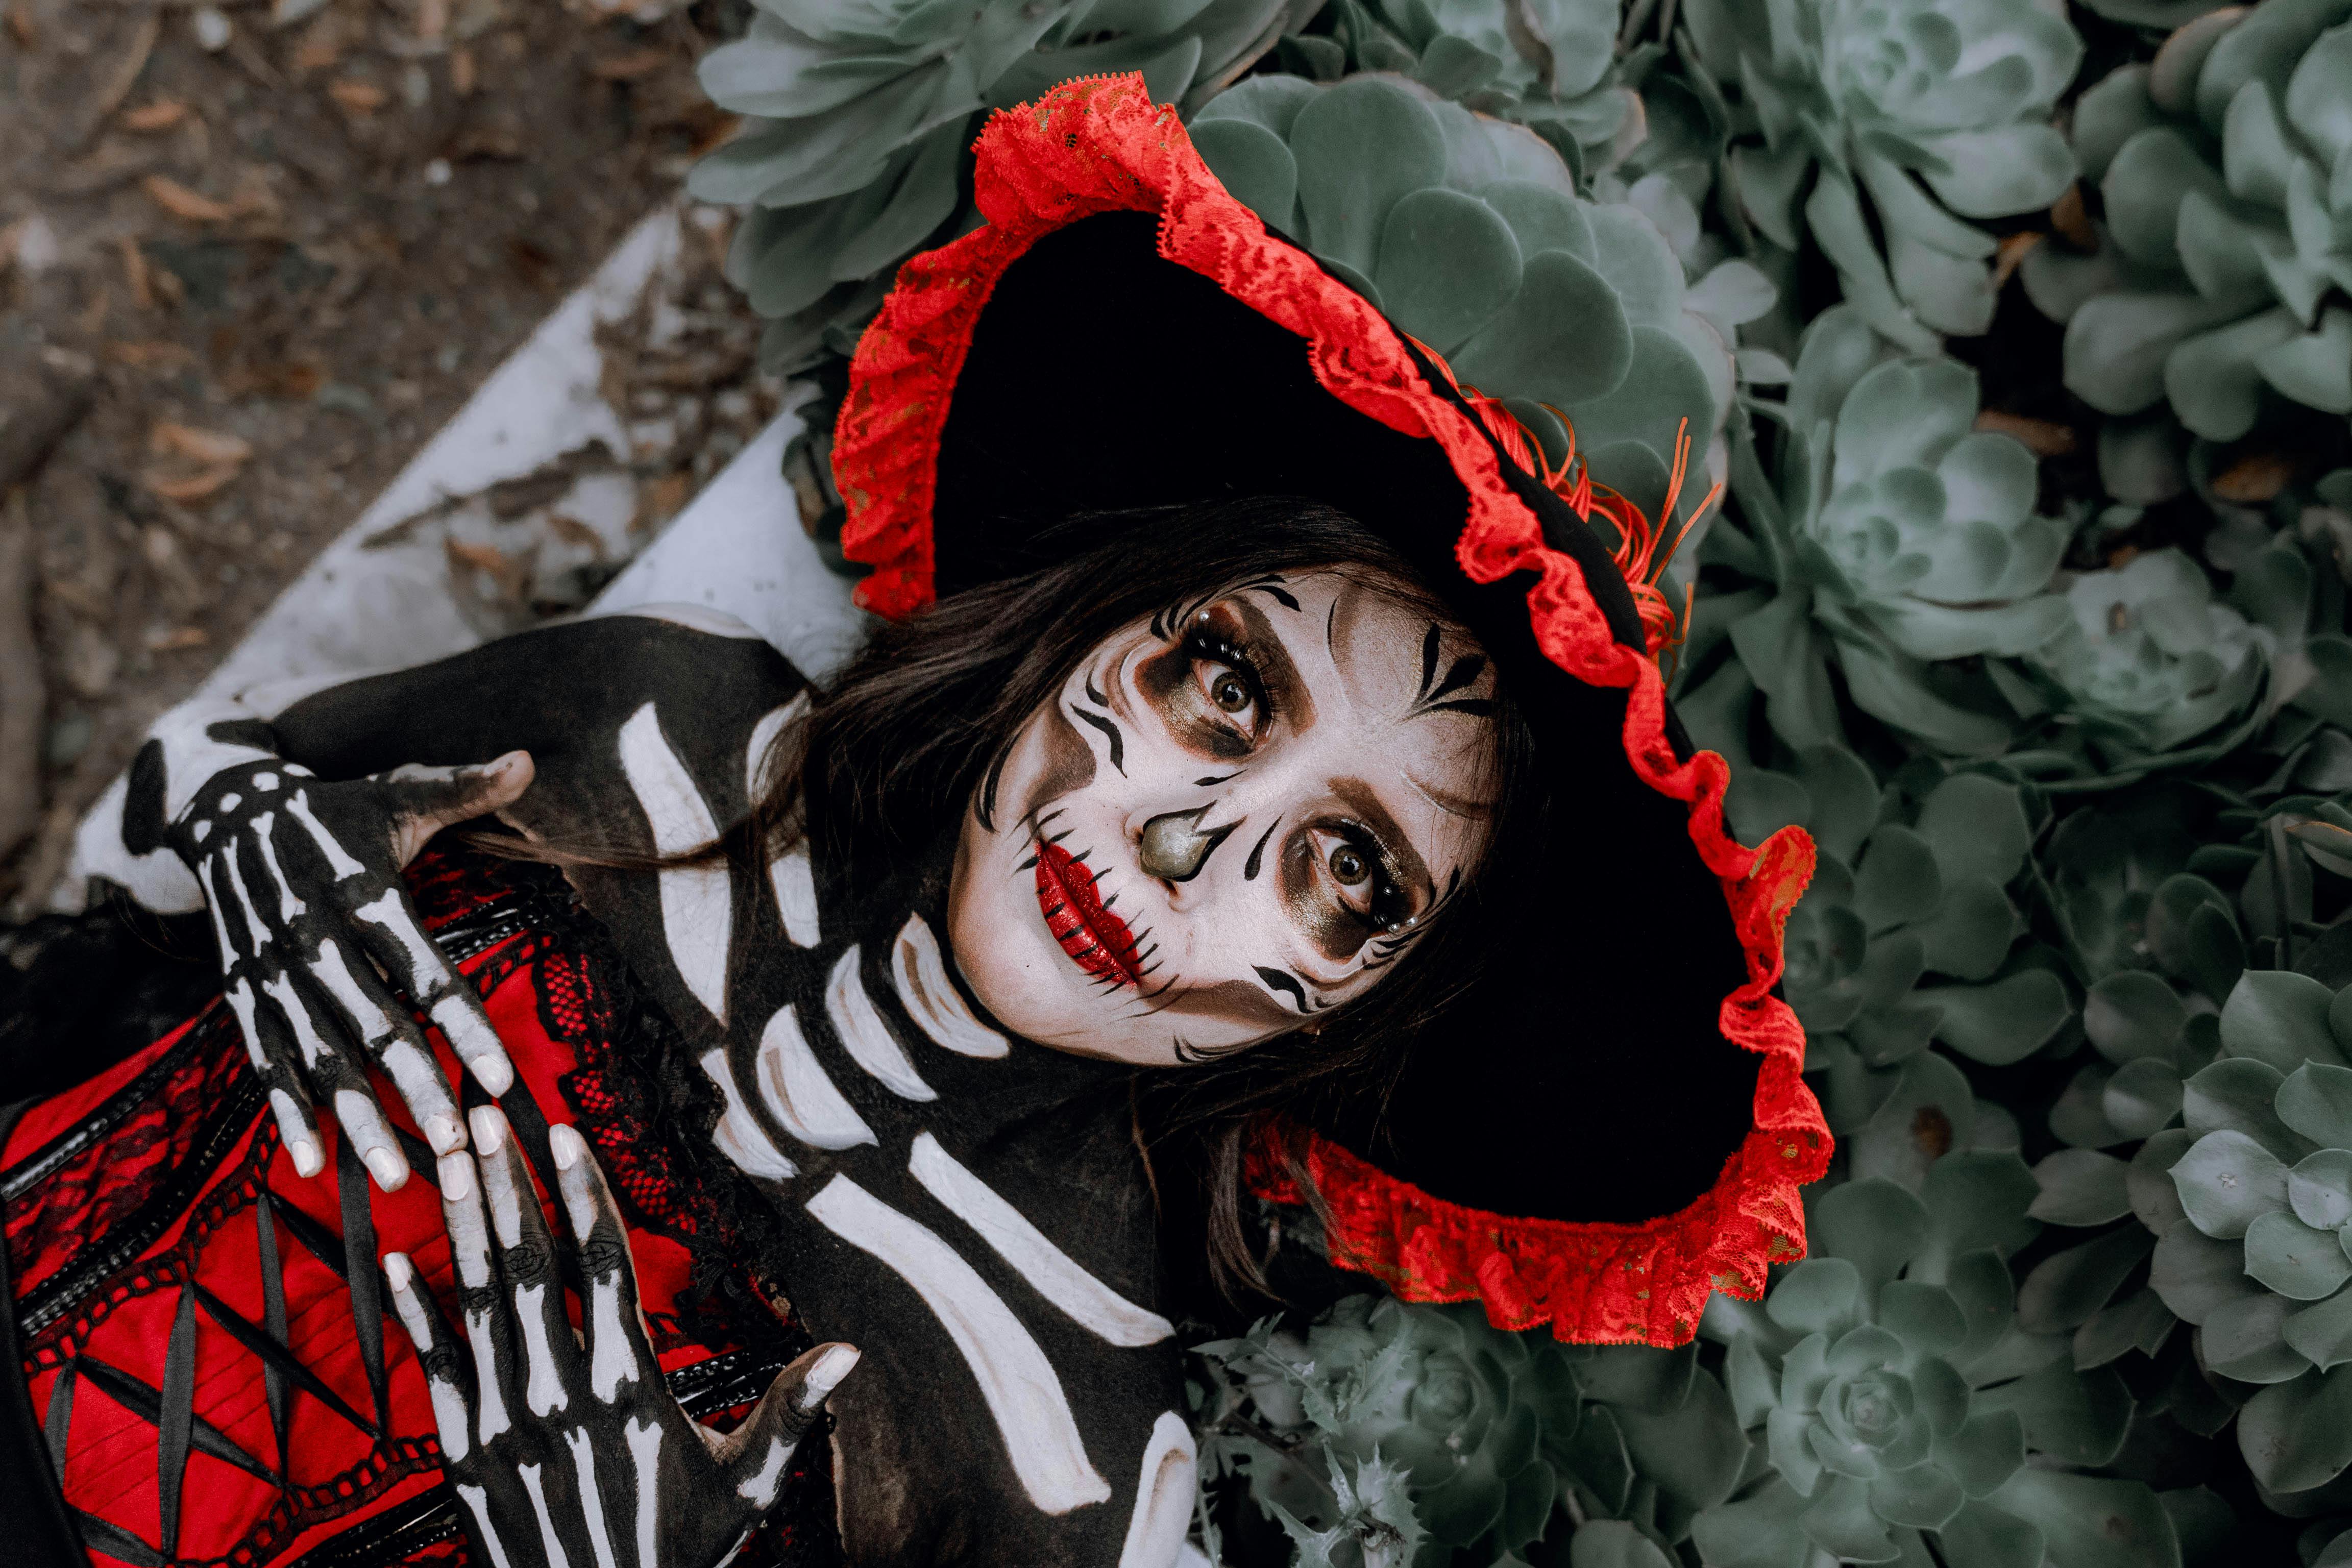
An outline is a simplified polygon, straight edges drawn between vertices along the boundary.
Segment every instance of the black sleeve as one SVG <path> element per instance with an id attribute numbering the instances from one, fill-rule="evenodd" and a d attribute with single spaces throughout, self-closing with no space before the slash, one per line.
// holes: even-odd
<path id="1" fill-rule="evenodd" d="M 623 615 L 581 620 L 515 635 L 412 669 L 354 680 L 298 700 L 270 721 L 279 755 L 329 779 L 355 777 L 406 763 L 479 763 L 516 748 L 530 751 L 543 778 L 579 763 L 604 763 L 619 728 L 646 702 L 657 703 L 663 729 L 682 753 L 711 756 L 740 749 L 758 719 L 805 689 L 806 682 L 773 647 L 754 637 L 724 637 L 646 616 Z"/>

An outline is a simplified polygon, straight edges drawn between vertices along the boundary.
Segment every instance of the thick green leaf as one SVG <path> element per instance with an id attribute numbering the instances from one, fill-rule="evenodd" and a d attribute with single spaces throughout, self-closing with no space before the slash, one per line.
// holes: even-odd
<path id="1" fill-rule="evenodd" d="M 2189 293 L 2108 293 L 2095 295 L 2074 311 L 2064 336 L 2064 379 L 2066 386 L 2104 414 L 2135 414 L 2166 395 L 2166 364 L 2174 348 L 2192 335 L 2229 318 L 2230 312 Z"/>
<path id="2" fill-rule="evenodd" d="M 1943 1015 L 1936 1037 L 1973 1060 L 1998 1067 L 2019 1061 L 2045 1044 L 2073 1012 L 2062 980 L 2047 970 L 2027 969 L 1989 984 L 1922 987 L 1915 994 L 1919 1004 L 1942 1007 Z"/>
<path id="3" fill-rule="evenodd" d="M 2279 1118 L 2287 1127 L 2322 1147 L 2341 1150 L 2352 1149 L 2352 1068 L 2315 1061 L 2292 1069 L 2276 1092 L 2274 1106 Z"/>
<path id="4" fill-rule="evenodd" d="M 2180 1556 L 2169 1517 L 2148 1487 L 2137 1481 L 2097 1478 L 2029 1468 L 2020 1471 L 1990 1500 L 1994 1506 L 2032 1524 L 2043 1537 L 2049 1562 L 2057 1568 L 2180 1568 Z"/>
<path id="5" fill-rule="evenodd" d="M 2127 1167 L 2126 1186 L 2135 1215 L 2145 1227 L 2159 1237 L 2168 1233 L 2176 1224 L 2186 1224 L 2185 1211 L 2168 1172 L 2195 1142 L 2198 1133 L 2176 1127 L 2152 1134 L 2135 1153 Z"/>
<path id="6" fill-rule="evenodd" d="M 1942 1527 L 1959 1510 L 1966 1500 L 1958 1482 L 1933 1463 L 1924 1463 L 1905 1470 L 1885 1471 L 1869 1482 L 1869 1500 L 1877 1516 L 1894 1525 L 1930 1529 Z"/>
<path id="7" fill-rule="evenodd" d="M 1359 77 L 1327 89 L 1298 110 L 1289 134 L 1290 148 L 1298 170 L 1300 205 L 1306 220 L 1307 242 L 1318 256 L 1339 260 L 1367 277 L 1372 272 L 1381 231 L 1391 210 L 1410 192 L 1443 184 L 1446 168 L 1446 141 L 1434 115 L 1402 86 L 1373 77 Z"/>
<path id="8" fill-rule="evenodd" d="M 1640 1533 L 1631 1523 L 1613 1520 L 1594 1520 L 1578 1527 L 1570 1540 L 1570 1568 L 1672 1568 L 1671 1559 L 1654 1542 Z"/>
<path id="9" fill-rule="evenodd" d="M 1979 981 L 1992 974 L 2006 958 L 2015 940 L 2025 929 L 2021 917 L 1999 884 L 1981 877 L 1961 879 L 1947 886 L 1939 907 L 1918 929 L 1929 970 L 1964 980 Z"/>
<path id="10" fill-rule="evenodd" d="M 1902 1552 L 1871 1506 L 1867 1482 L 1843 1475 L 1830 1477 L 1801 1516 L 1803 1527 L 1815 1544 L 1836 1558 L 1851 1563 L 1868 1563 L 1896 1561 Z"/>
<path id="11" fill-rule="evenodd" d="M 2221 1129 L 2237 1130 L 2255 1138 L 2284 1161 L 2295 1161 L 2311 1151 L 2311 1143 L 2285 1125 L 2277 1116 L 2274 1099 L 2285 1078 L 2278 1068 L 2251 1058 L 2219 1060 L 2197 1073 L 2184 1087 L 2183 1119 L 2189 1130 L 2200 1134 Z"/>
<path id="12" fill-rule="evenodd" d="M 2288 1200 L 2296 1218 L 2305 1225 L 2330 1233 L 2352 1222 L 2352 1150 L 2331 1148 L 2314 1152 L 2291 1169 L 2288 1180 Z"/>
<path id="13" fill-rule="evenodd" d="M 1918 1247 L 1928 1223 L 1928 1212 L 1919 1198 L 1889 1181 L 1851 1181 L 1824 1194 L 1811 1207 L 1808 1226 L 1810 1247 L 1815 1258 L 1837 1258 L 1853 1266 L 1863 1304 L 1874 1305 L 1882 1287 L 1899 1274 Z M 1828 1321 L 1807 1321 L 1806 1328 L 1830 1328 Z"/>
<path id="14" fill-rule="evenodd" d="M 1288 234 L 1297 232 L 1297 200 L 1299 172 L 1289 148 L 1276 133 L 1247 119 L 1198 120 L 1190 130 L 1194 147 L 1225 187 L 1271 226 Z"/>
<path id="15" fill-rule="evenodd" d="M 2218 1373 L 2247 1383 L 2275 1384 L 2298 1376 L 2307 1364 L 2305 1359 L 2284 1341 L 2283 1326 L 2291 1303 L 2267 1292 L 2230 1301 L 2215 1309 L 2200 1327 L 2200 1340 L 2206 1364 Z"/>
<path id="16" fill-rule="evenodd" d="M 1496 395 L 1523 397 L 1569 409 L 1583 400 L 1612 395 L 1626 384 L 1637 365 L 1634 339 L 1614 289 L 1591 266 L 1561 250 L 1546 250 L 1526 261 L 1517 294 L 1454 355 L 1454 368 L 1465 382 Z M 1575 420 L 1580 440 L 1586 436 L 1584 419 Z"/>
<path id="17" fill-rule="evenodd" d="M 2171 1311 L 2189 1323 L 2201 1324 L 2228 1303 L 2265 1294 L 2263 1288 L 2244 1274 L 2242 1247 L 2237 1243 L 2210 1238 L 2189 1223 L 2175 1226 L 2158 1238 L 2151 1261 L 2150 1284 Z"/>
<path id="18" fill-rule="evenodd" d="M 1981 1248 L 1990 1248 L 2004 1258 L 2033 1239 L 2041 1228 L 2025 1212 L 2039 1190 L 2032 1173 L 2013 1151 L 1982 1149 L 1948 1154 L 1929 1169 L 1919 1193 L 1930 1215 L 1927 1239 L 1913 1265 L 1910 1277 L 1941 1282 L 1957 1260 Z"/>
<path id="19" fill-rule="evenodd" d="M 2284 1074 L 2292 1073 L 2308 1060 L 2342 1068 L 2345 1064 L 2327 1021 L 2335 993 L 2316 980 L 2291 971 L 2249 971 L 2239 979 L 2221 1012 L 2221 1043 L 2231 1056 L 2263 1061 Z"/>
<path id="20" fill-rule="evenodd" d="M 2250 1225 L 2244 1237 L 2246 1273 L 2279 1295 L 2298 1301 L 2315 1301 L 2330 1295 L 2352 1275 L 2352 1258 L 2347 1258 L 2333 1229 L 2318 1229 L 2305 1224 L 2290 1212 L 2276 1212 L 2262 1215 Z"/>
<path id="21" fill-rule="evenodd" d="M 2130 1207 L 2126 1181 L 2126 1163 L 2113 1156 L 2088 1150 L 2062 1150 L 2045 1158 L 2032 1169 L 2041 1191 L 2029 1211 L 2035 1218 L 2065 1226 L 2083 1226 L 2099 1225 L 2123 1215 Z"/>
<path id="22" fill-rule="evenodd" d="M 1855 877 L 1853 906 L 1874 934 L 1923 919 L 1934 911 L 1943 897 L 1936 855 L 1921 835 L 1894 823 L 1879 826 L 1864 849 Z"/>
<path id="23" fill-rule="evenodd" d="M 2126 970 L 2104 978 L 2089 989 L 2084 1004 L 2084 1026 L 2095 1047 L 2117 1065 L 2148 1057 L 2171 1061 L 2189 1016 L 2187 1003 L 2164 979 L 2145 970 Z"/>
<path id="24" fill-rule="evenodd" d="M 2344 1290 L 2320 1302 L 2290 1312 L 2283 1325 L 2282 1335 L 2287 1344 L 2324 1372 L 2352 1361 L 2352 1290 Z"/>
<path id="25" fill-rule="evenodd" d="M 1693 1537 L 1706 1561 L 1721 1568 L 1804 1568 L 1813 1550 L 1800 1521 L 1806 1501 L 1776 1474 L 1747 1498 L 1703 1511 L 1693 1520 Z"/>
<path id="26" fill-rule="evenodd" d="M 2035 1526 L 1987 1502 L 1972 1500 L 1938 1533 L 1946 1568 L 2042 1568 L 2045 1561 L 2043 1535 Z"/>
<path id="27" fill-rule="evenodd" d="M 2286 1208 L 2286 1166 L 2252 1136 L 2225 1129 L 2203 1135 L 2182 1157 L 2170 1173 L 2189 1221 L 2205 1235 L 2222 1239 L 2242 1238 L 2255 1217 Z"/>
<path id="28" fill-rule="evenodd" d="M 1979 1390 L 1973 1408 L 1985 1412 L 2013 1411 L 2022 1422 L 2028 1448 L 2074 1465 L 2095 1467 L 2110 1462 L 2121 1447 L 2134 1404 L 2120 1377 L 2105 1367 L 2078 1373 L 2068 1360 L 2061 1360 L 1998 1387 Z"/>
<path id="29" fill-rule="evenodd" d="M 2108 1122 L 2129 1138 L 2146 1138 L 2165 1128 L 2182 1109 L 2184 1088 L 2179 1073 L 2170 1062 L 2144 1057 L 2120 1067 L 2101 1093 L 2101 1109 Z"/>
<path id="30" fill-rule="evenodd" d="M 1412 192 L 1394 205 L 1383 226 L 1373 278 L 1390 317 L 1405 331 L 1448 355 L 1498 312 L 1519 290 L 1522 269 L 1519 247 L 1504 220 L 1478 198 L 1440 187 Z"/>
<path id="31" fill-rule="evenodd" d="M 1922 802 L 1916 826 L 1928 842 L 1946 878 L 1955 879 L 1977 875 L 2004 885 L 2017 875 L 2033 838 L 2017 788 L 1981 774 L 1961 773 L 1947 779 Z"/>
<path id="32" fill-rule="evenodd" d="M 2301 1492 L 2327 1483 L 2352 1465 L 2352 1368 L 2339 1367 L 2325 1373 L 2315 1370 L 2263 1390 L 2247 1404 L 2239 1417 L 2239 1445 L 2256 1479 L 2273 1492 Z"/>
<path id="33" fill-rule="evenodd" d="M 2156 1239 L 2137 1225 L 2116 1226 L 2092 1240 L 2043 1259 L 2029 1273 L 2018 1294 L 2018 1326 L 2031 1333 L 2053 1333 L 2075 1329 L 2108 1303 L 2123 1282 L 2152 1249 Z"/>
<path id="34" fill-rule="evenodd" d="M 1839 1332 L 1857 1321 L 1863 1305 L 1862 1279 L 1854 1265 L 1841 1258 L 1810 1258 L 1795 1265 L 1774 1287 L 1766 1301 L 1766 1310 L 1774 1322 L 1794 1333 Z"/>
<path id="35" fill-rule="evenodd" d="M 1622 1405 L 1615 1410 L 1628 1453 L 1640 1475 L 1685 1508 L 1693 1511 L 1718 1504 L 1729 1496 L 1748 1457 L 1750 1444 L 1740 1427 L 1729 1394 L 1711 1373 L 1701 1373 L 1691 1381 L 1689 1396 L 1676 1408 L 1661 1414 Z"/>
<path id="36" fill-rule="evenodd" d="M 2110 1301 L 2077 1330 L 2073 1345 L 2073 1363 L 2079 1371 L 2111 1363 L 2134 1348 L 2153 1356 L 2163 1345 L 2179 1321 L 2152 1288 L 2145 1288 Z"/>

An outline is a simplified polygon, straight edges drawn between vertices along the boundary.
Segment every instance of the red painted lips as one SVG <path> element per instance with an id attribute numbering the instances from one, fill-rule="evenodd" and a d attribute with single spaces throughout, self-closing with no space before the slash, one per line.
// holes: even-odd
<path id="1" fill-rule="evenodd" d="M 1034 878 L 1038 900 L 1048 929 L 1067 954 L 1087 973 L 1129 984 L 1140 983 L 1135 937 L 1124 921 L 1103 906 L 1092 871 L 1056 844 L 1039 844 Z"/>

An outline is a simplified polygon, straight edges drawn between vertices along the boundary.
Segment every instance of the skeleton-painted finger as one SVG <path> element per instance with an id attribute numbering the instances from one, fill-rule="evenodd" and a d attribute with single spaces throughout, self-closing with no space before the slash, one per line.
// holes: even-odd
<path id="1" fill-rule="evenodd" d="M 637 1287 L 624 1220 L 583 1137 L 570 1124 L 559 1124 L 550 1129 L 550 1143 L 558 1175 L 558 1185 L 578 1248 L 586 1299 L 583 1315 L 588 1357 L 588 1389 L 595 1399 L 607 1405 L 658 1384 L 659 1368 L 641 1319 Z"/>
<path id="2" fill-rule="evenodd" d="M 465 1461 L 474 1448 L 472 1415 L 476 1384 L 463 1351 L 436 1304 L 420 1283 L 411 1260 L 403 1253 L 386 1253 L 382 1260 L 396 1313 L 415 1349 L 424 1373 L 445 1458 L 454 1463 Z"/>
<path id="3" fill-rule="evenodd" d="M 722 1467 L 732 1493 L 759 1512 L 774 1504 L 792 1456 L 834 1391 L 856 1369 L 862 1353 L 853 1345 L 837 1342 L 814 1348 L 780 1373 L 750 1416 L 732 1433 L 721 1438 L 697 1426 Z"/>
<path id="4" fill-rule="evenodd" d="M 528 789 L 536 771 L 529 752 L 518 749 L 481 764 L 453 766 L 404 765 L 373 776 L 394 827 L 394 849 L 399 864 L 404 868 L 434 836 L 445 828 L 489 815 L 514 802 Z"/>
<path id="5" fill-rule="evenodd" d="M 236 1020 L 254 1070 L 268 1089 L 269 1102 L 284 1144 L 299 1175 L 306 1178 L 317 1175 L 324 1165 L 322 1147 L 307 1083 L 299 1065 L 299 1050 L 277 1008 L 266 1002 L 250 973 L 238 973 L 224 986 L 224 998 Z"/>
<path id="6" fill-rule="evenodd" d="M 513 1314 L 501 1284 L 482 1197 L 482 1185 L 474 1154 L 461 1150 L 438 1159 L 437 1175 L 466 1334 L 476 1369 L 476 1442 L 487 1443 L 512 1428 L 511 1408 L 516 1393 Z"/>
<path id="7" fill-rule="evenodd" d="M 331 1001 L 341 1029 L 367 1057 L 383 1065 L 437 1156 L 465 1145 L 465 1137 L 457 1100 L 407 1007 L 391 995 L 355 942 L 351 952 L 333 936 L 325 936 L 307 960 L 308 972 Z"/>
<path id="8" fill-rule="evenodd" d="M 493 1096 L 503 1094 L 513 1084 L 513 1068 L 477 994 L 428 938 L 404 888 L 390 886 L 350 908 L 350 932 L 363 952 L 439 1027 L 464 1065 Z M 449 1096 L 448 1087 L 427 1052 L 424 1058 L 442 1098 Z M 402 1091 L 415 1111 L 419 1109 L 404 1084 Z"/>
<path id="9" fill-rule="evenodd" d="M 486 1105 L 469 1113 L 475 1152 L 501 1276 L 512 1305 L 518 1349 L 521 1356 L 521 1392 L 524 1408 L 541 1420 L 568 1412 L 579 1384 L 577 1346 L 565 1309 L 557 1258 L 527 1164 L 502 1112 Z"/>
<path id="10" fill-rule="evenodd" d="M 257 1016 L 266 1048 L 281 1029 L 294 1048 L 286 1055 L 308 1088 L 308 1102 L 331 1108 L 379 1185 L 388 1192 L 396 1190 L 407 1181 L 410 1170 L 401 1144 L 381 1115 L 365 1068 L 365 1059 L 309 972 L 290 971 L 261 975 Z"/>

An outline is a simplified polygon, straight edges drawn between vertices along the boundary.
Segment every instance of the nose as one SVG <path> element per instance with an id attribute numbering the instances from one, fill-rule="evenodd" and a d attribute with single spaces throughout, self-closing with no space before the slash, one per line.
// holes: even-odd
<path id="1" fill-rule="evenodd" d="M 1172 882 L 1184 882 L 1198 875 L 1215 848 L 1236 828 L 1238 822 L 1202 832 L 1197 824 L 1210 808 L 1203 806 L 1186 811 L 1164 813 L 1146 822 L 1139 847 L 1139 863 L 1148 875 Z"/>

